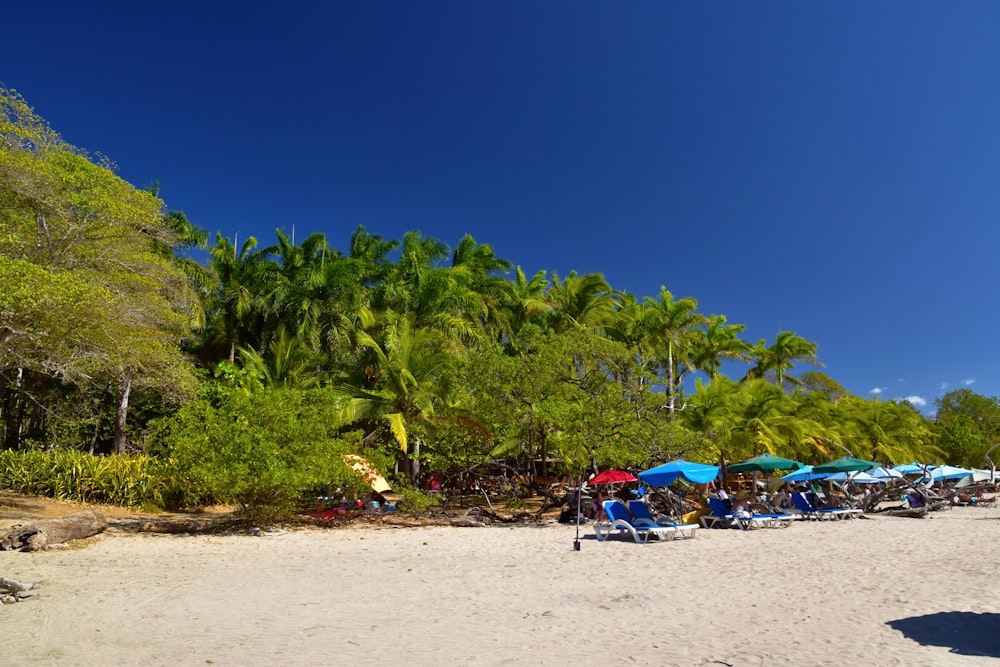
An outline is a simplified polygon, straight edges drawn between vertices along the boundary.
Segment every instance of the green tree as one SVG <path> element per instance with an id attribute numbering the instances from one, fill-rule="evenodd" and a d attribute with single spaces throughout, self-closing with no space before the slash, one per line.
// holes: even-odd
<path id="1" fill-rule="evenodd" d="M 747 374 L 746 379 L 765 378 L 772 372 L 776 379 L 776 384 L 781 388 L 787 382 L 797 385 L 800 380 L 788 374 L 797 362 L 803 362 L 823 366 L 815 357 L 818 344 L 806 340 L 791 331 L 782 331 L 777 334 L 775 342 L 768 346 L 764 340 L 759 340 L 753 347 L 749 355 L 755 364 Z"/>
<path id="2" fill-rule="evenodd" d="M 552 305 L 554 310 L 552 324 L 555 331 L 564 332 L 574 328 L 583 329 L 603 335 L 605 328 L 614 322 L 619 295 L 610 286 L 602 274 L 594 273 L 579 275 L 574 270 L 563 280 L 553 272 L 551 284 L 546 293 L 546 298 Z"/>
<path id="3" fill-rule="evenodd" d="M 191 375 L 177 345 L 187 332 L 196 299 L 191 283 L 169 253 L 162 250 L 179 245 L 173 229 L 164 218 L 164 204 L 149 192 L 139 190 L 65 141 L 40 118 L 15 91 L 0 87 L 0 255 L 9 281 L 7 307 L 0 328 L 0 367 L 14 364 L 75 382 L 114 382 L 117 386 L 115 451 L 123 451 L 129 398 L 133 384 L 156 387 L 166 393 L 183 394 L 191 389 Z M 71 312 L 78 329 L 70 333 L 56 321 Z M 28 314 L 49 311 L 49 316 L 35 320 Z M 47 274 L 53 277 L 45 288 L 36 288 Z M 88 310 L 85 306 L 103 300 L 104 306 Z M 62 346 L 41 345 L 42 341 L 62 341 Z"/>
<path id="4" fill-rule="evenodd" d="M 849 426 L 855 435 L 846 439 L 844 443 L 856 456 L 889 464 L 909 463 L 915 461 L 928 462 L 940 462 L 942 454 L 933 444 L 930 422 L 907 402 L 868 400 L 853 397 L 838 402 L 839 418 Z"/>
<path id="5" fill-rule="evenodd" d="M 684 375 L 693 368 L 692 360 L 694 344 L 697 339 L 696 328 L 704 323 L 705 318 L 697 312 L 697 301 L 689 297 L 675 300 L 673 295 L 662 285 L 659 300 L 646 297 L 642 314 L 642 326 L 645 333 L 645 344 L 655 350 L 658 355 L 670 402 L 671 413 L 676 409 L 676 401 Z"/>
<path id="6" fill-rule="evenodd" d="M 938 447 L 943 451 L 946 461 L 952 464 L 980 468 L 986 464 L 985 454 L 989 448 L 1000 441 L 1000 400 L 995 397 L 986 397 L 975 393 L 968 389 L 960 389 L 947 393 L 936 400 L 937 412 L 934 425 L 934 431 Z"/>
<path id="7" fill-rule="evenodd" d="M 517 266 L 515 270 L 512 299 L 507 306 L 507 320 L 510 326 L 512 335 L 516 335 L 525 325 L 532 324 L 540 325 L 548 319 L 554 311 L 555 304 L 547 299 L 546 293 L 550 283 L 546 277 L 547 273 L 544 269 L 537 272 L 528 280 L 521 267 Z"/>
<path id="8" fill-rule="evenodd" d="M 448 403 L 448 395 L 452 390 L 449 372 L 456 358 L 442 346 L 441 335 L 431 329 L 415 327 L 416 317 L 415 313 L 397 314 L 389 312 L 386 316 L 389 320 L 380 340 L 363 330 L 355 333 L 358 345 L 370 354 L 370 363 L 352 376 L 345 388 L 352 398 L 342 414 L 347 423 L 386 423 L 404 458 L 410 483 L 415 483 L 419 475 L 420 439 L 415 427 L 421 422 L 428 422 L 437 415 L 439 406 Z"/>
<path id="9" fill-rule="evenodd" d="M 216 394 L 216 400 L 199 399 L 185 405 L 174 418 L 165 423 L 159 438 L 166 454 L 180 473 L 205 495 L 238 504 L 248 525 L 266 525 L 294 509 L 300 497 L 328 484 L 354 484 L 354 478 L 341 456 L 352 451 L 352 445 L 337 434 L 340 403 L 331 392 L 316 390 L 309 392 L 280 389 L 267 389 L 250 393 L 231 390 Z"/>
<path id="10" fill-rule="evenodd" d="M 728 360 L 746 361 L 751 346 L 739 336 L 745 329 L 745 325 L 729 324 L 724 315 L 709 315 L 700 326 L 694 330 L 692 345 L 693 349 L 692 364 L 695 369 L 704 371 L 712 381 L 719 376 L 722 362 Z"/>
<path id="11" fill-rule="evenodd" d="M 223 345 L 228 363 L 235 363 L 237 346 L 259 345 L 259 337 L 253 334 L 261 328 L 253 323 L 260 319 L 264 310 L 263 301 L 267 289 L 263 279 L 265 272 L 261 269 L 267 257 L 261 252 L 255 251 L 257 240 L 252 236 L 247 238 L 237 252 L 234 241 L 218 233 L 215 246 L 209 249 L 210 257 L 209 264 L 216 277 L 217 290 L 209 299 L 207 337 L 209 342 Z"/>
<path id="12" fill-rule="evenodd" d="M 265 387 L 281 387 L 299 389 L 310 389 L 319 386 L 320 382 L 319 366 L 322 359 L 298 338 L 289 334 L 282 326 L 269 343 L 266 352 L 262 355 L 252 348 L 239 348 L 239 356 L 243 366 L 257 377 Z"/>

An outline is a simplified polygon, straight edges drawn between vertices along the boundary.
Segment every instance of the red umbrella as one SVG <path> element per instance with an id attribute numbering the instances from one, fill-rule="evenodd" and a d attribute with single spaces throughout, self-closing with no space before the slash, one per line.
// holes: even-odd
<path id="1" fill-rule="evenodd" d="M 629 472 L 621 470 L 607 470 L 597 474 L 587 482 L 590 485 L 610 484 L 637 481 L 637 478 Z"/>

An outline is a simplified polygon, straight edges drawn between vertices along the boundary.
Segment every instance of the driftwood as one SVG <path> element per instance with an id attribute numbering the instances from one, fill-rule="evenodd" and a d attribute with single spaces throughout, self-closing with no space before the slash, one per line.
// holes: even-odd
<path id="1" fill-rule="evenodd" d="M 929 510 L 928 506 L 916 508 L 899 508 L 886 510 L 885 513 L 891 516 L 915 518 L 926 518 Z"/>
<path id="2" fill-rule="evenodd" d="M 145 522 L 138 526 L 138 532 L 173 534 L 192 533 L 211 533 L 228 531 L 242 524 L 240 520 L 232 518 L 224 519 L 176 519 Z"/>
<path id="3" fill-rule="evenodd" d="M 0 540 L 0 550 L 11 550 L 36 551 L 73 540 L 92 536 L 103 532 L 107 527 L 107 521 L 103 516 L 89 510 L 72 514 L 62 518 L 39 521 L 34 524 L 16 527 Z"/>
<path id="4" fill-rule="evenodd" d="M 36 583 L 20 583 L 15 581 L 0 577 L 0 605 L 21 601 L 26 596 L 22 595 L 23 592 L 39 588 L 41 586 Z"/>
<path id="5" fill-rule="evenodd" d="M 412 517 L 393 514 L 382 517 L 382 524 L 405 527 L 447 526 L 468 527 L 482 527 L 489 524 L 489 520 L 470 515 L 460 516 L 430 516 Z"/>

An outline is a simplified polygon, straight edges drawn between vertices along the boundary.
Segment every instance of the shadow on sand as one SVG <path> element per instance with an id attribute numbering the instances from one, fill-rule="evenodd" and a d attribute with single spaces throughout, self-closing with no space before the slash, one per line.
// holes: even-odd
<path id="1" fill-rule="evenodd" d="M 974 656 L 1000 657 L 1000 614 L 952 611 L 917 616 L 890 621 L 886 624 L 919 644 L 947 647 L 951 653 Z"/>

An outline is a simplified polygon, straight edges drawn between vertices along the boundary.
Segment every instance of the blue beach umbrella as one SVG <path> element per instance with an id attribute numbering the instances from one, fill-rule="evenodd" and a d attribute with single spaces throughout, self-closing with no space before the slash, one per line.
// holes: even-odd
<path id="1" fill-rule="evenodd" d="M 930 472 L 931 480 L 936 481 L 957 479 L 972 475 L 972 471 L 964 468 L 944 465 L 933 468 Z"/>
<path id="2" fill-rule="evenodd" d="M 720 467 L 711 465 L 689 462 L 682 459 L 678 459 L 639 473 L 639 478 L 644 482 L 652 486 L 668 486 L 679 478 L 683 478 L 690 482 L 698 484 L 705 484 L 711 482 L 719 475 Z"/>
<path id="3" fill-rule="evenodd" d="M 905 475 L 918 474 L 922 474 L 925 469 L 925 465 L 914 462 L 909 464 L 900 464 L 893 467 L 892 469 Z"/>
<path id="4" fill-rule="evenodd" d="M 796 470 L 781 477 L 781 480 L 788 482 L 798 482 L 823 479 L 827 477 L 829 473 L 818 473 L 814 472 L 814 467 L 810 465 L 806 465 L 802 469 Z"/>

